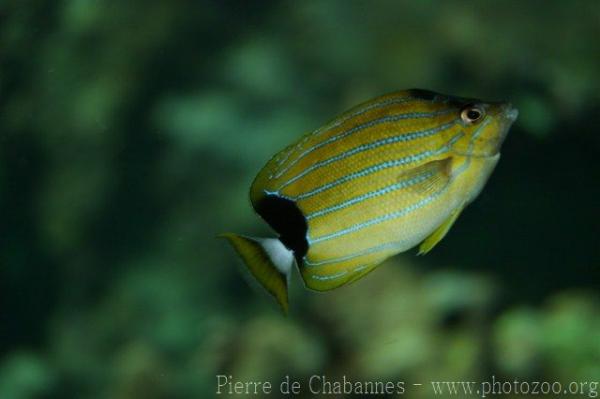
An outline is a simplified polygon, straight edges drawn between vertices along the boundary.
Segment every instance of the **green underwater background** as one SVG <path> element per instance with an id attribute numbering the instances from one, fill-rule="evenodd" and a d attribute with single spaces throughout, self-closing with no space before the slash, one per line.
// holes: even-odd
<path id="1" fill-rule="evenodd" d="M 217 375 L 230 375 L 238 381 L 272 381 L 275 390 L 286 375 L 302 383 L 301 397 L 311 397 L 307 382 L 314 375 L 357 381 L 406 381 L 405 398 L 434 398 L 430 381 L 559 381 L 563 384 L 600 381 L 600 1 L 241 1 L 74 1 L 0 1 L 0 399 L 43 398 L 199 398 L 217 396 Z M 512 102 L 521 112 L 503 146 L 501 161 L 479 198 L 466 209 L 445 239 L 429 255 L 417 258 L 415 250 L 394 257 L 357 283 L 324 294 L 305 290 L 297 275 L 291 288 L 289 317 L 283 317 L 269 297 L 250 285 L 235 252 L 215 235 L 227 230 L 257 236 L 273 235 L 251 208 L 247 193 L 254 176 L 274 153 L 355 104 L 386 92 L 419 87 L 449 94 Z M 589 391 L 568 397 L 593 397 Z"/>

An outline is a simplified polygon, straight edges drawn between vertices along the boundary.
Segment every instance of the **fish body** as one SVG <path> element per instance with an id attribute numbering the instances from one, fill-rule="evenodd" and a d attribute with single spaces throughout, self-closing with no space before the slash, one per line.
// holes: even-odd
<path id="1" fill-rule="evenodd" d="M 280 236 L 275 239 L 256 239 L 229 233 L 224 235 L 242 257 L 252 273 L 287 312 L 287 281 L 294 264 L 298 266 L 306 286 L 319 291 L 329 290 L 359 279 L 389 257 L 420 244 L 420 253 L 426 253 L 442 239 L 466 205 L 476 198 L 499 160 L 501 145 L 518 112 L 509 103 L 489 102 L 444 95 L 422 90 L 406 90 L 379 97 L 355 107 L 276 154 L 257 175 L 250 189 L 250 199 L 255 210 Z"/>

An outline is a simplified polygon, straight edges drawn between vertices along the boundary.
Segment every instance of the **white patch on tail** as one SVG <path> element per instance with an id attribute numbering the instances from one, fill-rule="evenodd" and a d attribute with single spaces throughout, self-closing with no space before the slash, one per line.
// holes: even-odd
<path id="1" fill-rule="evenodd" d="M 271 238 L 266 238 L 264 239 L 259 239 L 260 243 L 275 266 L 281 273 L 289 277 L 291 273 L 291 268 L 295 261 L 293 251 L 287 249 L 279 239 Z"/>

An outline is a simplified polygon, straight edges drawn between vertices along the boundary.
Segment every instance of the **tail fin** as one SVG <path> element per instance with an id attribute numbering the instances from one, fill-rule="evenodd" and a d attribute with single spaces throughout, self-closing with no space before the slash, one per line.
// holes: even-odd
<path id="1" fill-rule="evenodd" d="M 293 252 L 289 250 L 283 245 L 279 239 L 271 238 L 253 238 L 230 233 L 225 233 L 220 235 L 220 237 L 226 238 L 243 260 L 251 273 L 268 292 L 273 295 L 281 307 L 283 312 L 287 314 L 288 308 L 288 292 L 287 285 L 294 259 Z"/>

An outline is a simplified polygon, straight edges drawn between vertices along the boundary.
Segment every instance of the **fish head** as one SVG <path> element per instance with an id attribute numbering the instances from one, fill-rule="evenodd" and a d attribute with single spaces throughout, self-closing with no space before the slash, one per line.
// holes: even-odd
<path id="1" fill-rule="evenodd" d="M 464 137 L 453 146 L 453 152 L 466 156 L 485 157 L 492 157 L 497 156 L 511 126 L 518 117 L 518 110 L 509 103 L 505 102 L 484 102 L 476 100 L 454 101 L 457 111 L 457 117 L 464 133 Z"/>
<path id="2" fill-rule="evenodd" d="M 518 110 L 507 102 L 489 102 L 476 99 L 447 95 L 420 89 L 413 89 L 408 92 L 413 97 L 423 100 L 430 105 L 432 111 L 446 110 L 453 116 L 456 124 L 454 129 L 450 129 L 442 133 L 442 138 L 452 144 L 452 152 L 458 155 L 481 157 L 493 157 L 497 156 L 511 126 L 518 117 Z M 456 129 L 460 129 L 461 135 L 458 139 L 454 139 L 456 133 Z M 439 116 L 441 125 L 441 120 L 448 116 Z"/>

